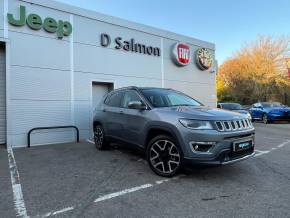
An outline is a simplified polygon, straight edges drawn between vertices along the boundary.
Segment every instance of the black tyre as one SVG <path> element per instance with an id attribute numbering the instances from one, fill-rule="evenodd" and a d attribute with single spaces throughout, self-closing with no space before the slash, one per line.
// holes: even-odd
<path id="1" fill-rule="evenodd" d="M 262 119 L 264 124 L 268 124 L 269 122 L 269 120 L 267 114 L 263 114 L 263 115 Z"/>
<path id="2" fill-rule="evenodd" d="M 94 128 L 94 140 L 96 148 L 100 150 L 104 150 L 108 148 L 109 144 L 105 137 L 104 131 L 102 126 L 100 125 L 96 125 Z"/>
<path id="3" fill-rule="evenodd" d="M 183 163 L 183 155 L 181 150 L 177 143 L 172 137 L 165 135 L 161 135 L 152 139 L 149 143 L 147 147 L 147 160 L 151 169 L 158 175 L 160 176 L 167 177 L 171 177 L 175 175 L 179 172 L 182 167 Z"/>

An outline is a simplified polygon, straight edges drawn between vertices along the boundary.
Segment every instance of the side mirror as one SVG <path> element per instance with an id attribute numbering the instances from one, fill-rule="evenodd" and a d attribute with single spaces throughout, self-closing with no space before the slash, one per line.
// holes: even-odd
<path id="1" fill-rule="evenodd" d="M 133 109 L 142 110 L 146 110 L 147 108 L 147 107 L 143 102 L 139 101 L 130 101 L 128 104 L 128 108 Z"/>

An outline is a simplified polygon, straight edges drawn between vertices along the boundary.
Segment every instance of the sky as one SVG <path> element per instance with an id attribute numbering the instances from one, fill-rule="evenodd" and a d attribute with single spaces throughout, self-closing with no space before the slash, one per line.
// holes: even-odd
<path id="1" fill-rule="evenodd" d="M 113 16 L 174 32 L 214 43 L 216 46 L 216 58 L 220 64 L 247 43 L 254 41 L 258 35 L 269 35 L 276 37 L 290 35 L 290 0 L 209 0 L 205 1 L 201 0 L 145 0 L 141 1 L 133 0 L 56 0 L 58 1 L 96 11 L 104 14 Z"/>

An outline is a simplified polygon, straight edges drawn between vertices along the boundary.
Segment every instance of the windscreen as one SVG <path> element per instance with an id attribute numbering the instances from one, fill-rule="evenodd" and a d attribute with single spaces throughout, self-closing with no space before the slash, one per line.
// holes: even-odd
<path id="1" fill-rule="evenodd" d="M 173 90 L 165 89 L 143 89 L 141 91 L 147 100 L 155 107 L 165 107 L 184 106 L 201 106 L 202 104 L 196 100 L 180 92 L 178 92 Z"/>

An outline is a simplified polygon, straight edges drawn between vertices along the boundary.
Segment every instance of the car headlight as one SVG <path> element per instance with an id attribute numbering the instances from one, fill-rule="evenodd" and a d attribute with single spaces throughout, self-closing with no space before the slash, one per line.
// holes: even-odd
<path id="1" fill-rule="evenodd" d="M 248 120 L 249 118 L 251 121 L 252 117 L 250 113 L 249 113 L 247 113 Z"/>
<path id="2" fill-rule="evenodd" d="M 213 128 L 210 122 L 208 121 L 195 120 L 185 119 L 180 119 L 179 122 L 185 127 L 190 129 L 201 130 L 206 130 L 213 129 Z"/>

